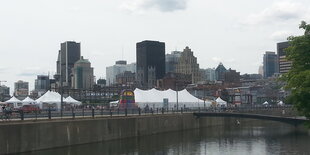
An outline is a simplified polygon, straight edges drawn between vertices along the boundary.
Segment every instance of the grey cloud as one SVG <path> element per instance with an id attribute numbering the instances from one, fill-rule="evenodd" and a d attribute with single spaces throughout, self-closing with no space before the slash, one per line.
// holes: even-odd
<path id="1" fill-rule="evenodd" d="M 29 68 L 25 68 L 20 71 L 17 75 L 18 76 L 28 77 L 40 75 L 45 73 L 45 71 L 44 71 L 39 67 L 27 67 Z"/>
<path id="2" fill-rule="evenodd" d="M 273 32 L 270 36 L 271 40 L 272 38 L 273 40 L 278 42 L 279 41 L 286 41 L 289 36 L 293 35 L 293 33 L 288 31 L 275 31 L 277 32 Z"/>
<path id="3" fill-rule="evenodd" d="M 150 9 L 155 9 L 164 12 L 171 12 L 180 10 L 184 10 L 187 8 L 187 4 L 189 0 L 130 0 L 132 1 L 127 1 L 120 7 L 126 10 L 133 11 L 144 11 Z"/>
<path id="4" fill-rule="evenodd" d="M 286 21 L 298 19 L 302 17 L 304 12 L 308 12 L 310 10 L 304 6 L 300 3 L 296 2 L 285 1 L 283 2 L 279 2 L 275 3 L 261 11 L 261 12 L 249 15 L 248 17 L 244 19 L 241 23 L 245 25 L 249 25 L 264 24 L 274 22 L 286 22 Z"/>
<path id="5" fill-rule="evenodd" d="M 178 10 L 185 10 L 187 6 L 187 1 L 185 0 L 153 0 L 149 1 L 146 1 L 145 5 L 147 5 L 147 8 L 157 8 L 161 11 L 166 12 L 170 12 Z"/>
<path id="6" fill-rule="evenodd" d="M 274 12 L 273 17 L 280 20 L 287 20 L 299 18 L 301 15 L 301 13 L 297 11 L 294 12 L 282 10 L 278 12 Z"/>
<path id="7" fill-rule="evenodd" d="M 25 73 L 21 73 L 16 76 L 23 76 L 26 77 L 24 76 L 28 77 L 30 76 L 30 77 L 38 75 L 37 73 L 31 73 L 23 72 Z"/>

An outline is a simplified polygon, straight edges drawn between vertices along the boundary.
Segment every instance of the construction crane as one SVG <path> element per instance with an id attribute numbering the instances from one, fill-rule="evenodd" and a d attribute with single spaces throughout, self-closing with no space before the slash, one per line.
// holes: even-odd
<path id="1" fill-rule="evenodd" d="M 8 82 L 4 80 L 0 80 L 0 85 L 1 87 L 1 82 Z"/>

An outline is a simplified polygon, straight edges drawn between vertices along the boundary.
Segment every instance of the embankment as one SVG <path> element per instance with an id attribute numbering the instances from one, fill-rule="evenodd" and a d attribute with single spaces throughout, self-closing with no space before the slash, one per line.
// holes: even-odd
<path id="1" fill-rule="evenodd" d="M 125 138 L 155 134 L 167 132 L 193 129 L 202 128 L 211 126 L 235 124 L 236 118 L 213 117 L 196 119 L 192 114 L 188 113 L 186 114 L 176 114 L 154 115 L 136 116 L 104 118 L 87 119 L 61 120 L 40 121 L 6 122 L 0 122 L 0 154 L 11 154 L 19 152 L 23 152 L 54 148 L 80 144 L 92 143 L 109 140 Z"/>

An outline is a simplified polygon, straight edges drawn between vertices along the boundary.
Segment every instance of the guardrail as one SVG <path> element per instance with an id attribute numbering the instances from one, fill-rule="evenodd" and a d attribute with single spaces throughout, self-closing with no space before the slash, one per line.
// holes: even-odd
<path id="1" fill-rule="evenodd" d="M 21 111 L 9 113 L 5 113 L 1 112 L 0 114 L 1 122 L 11 121 L 38 120 L 64 119 L 88 118 L 111 117 L 122 117 L 131 116 L 136 115 L 134 116 L 149 115 L 158 115 L 167 114 L 197 112 L 227 112 L 248 113 L 261 114 L 278 115 L 282 115 L 289 116 L 296 115 L 296 112 L 294 111 L 292 106 L 240 106 L 236 107 L 211 107 L 199 108 L 195 107 L 187 108 L 171 108 L 167 109 L 163 108 L 150 108 L 124 109 L 112 108 L 114 109 L 92 108 L 73 108 L 62 111 L 56 111 L 52 109 L 43 110 L 39 111 L 35 111 L 27 113 Z"/>

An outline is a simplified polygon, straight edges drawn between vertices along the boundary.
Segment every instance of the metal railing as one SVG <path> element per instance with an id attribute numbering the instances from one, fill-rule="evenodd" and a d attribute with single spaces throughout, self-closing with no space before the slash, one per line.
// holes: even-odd
<path id="1" fill-rule="evenodd" d="M 88 108 L 84 107 L 67 109 L 62 112 L 54 109 L 47 109 L 39 111 L 33 111 L 27 113 L 23 111 L 17 111 L 9 113 L 3 112 L 0 113 L 0 122 L 13 121 L 36 120 L 68 119 L 87 118 L 114 117 L 142 116 L 145 115 L 159 115 L 183 113 L 204 112 L 226 112 L 247 113 L 262 114 L 291 116 L 296 114 L 292 106 L 236 106 L 238 107 L 232 106 L 226 107 L 205 107 L 201 108 L 197 107 L 181 108 L 144 108 L 130 109 L 126 109 L 110 108 L 112 109 L 94 108 L 95 107 Z"/>

